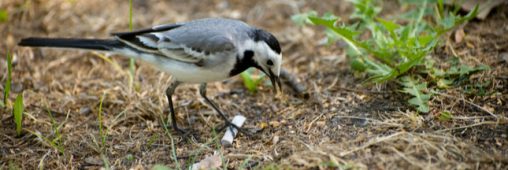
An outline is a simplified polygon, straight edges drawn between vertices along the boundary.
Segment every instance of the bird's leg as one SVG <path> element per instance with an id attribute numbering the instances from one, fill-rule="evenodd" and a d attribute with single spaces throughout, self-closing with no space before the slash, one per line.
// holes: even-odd
<path id="1" fill-rule="evenodd" d="M 212 107 L 215 111 L 219 113 L 220 117 L 225 121 L 226 125 L 226 127 L 229 127 L 231 131 L 235 128 L 240 132 L 246 135 L 250 136 L 250 133 L 247 132 L 241 128 L 229 121 L 225 114 L 219 109 L 217 105 L 210 100 L 206 95 L 206 90 L 207 84 L 205 83 L 201 83 L 199 89 L 200 95 L 204 98 L 205 102 Z"/>
<path id="2" fill-rule="evenodd" d="M 172 100 L 172 96 L 180 82 L 174 79 L 173 78 L 170 84 L 166 90 L 166 94 L 169 105 L 170 115 L 171 113 L 170 118 L 168 115 L 168 120 L 169 118 L 172 125 L 173 130 L 177 131 L 183 134 L 185 133 L 185 131 L 177 127 L 176 115 L 173 104 Z"/>

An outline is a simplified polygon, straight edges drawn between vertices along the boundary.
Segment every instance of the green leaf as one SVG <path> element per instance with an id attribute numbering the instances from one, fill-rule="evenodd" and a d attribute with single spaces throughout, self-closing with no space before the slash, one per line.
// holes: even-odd
<path id="1" fill-rule="evenodd" d="M 436 84 L 437 84 L 437 87 L 442 89 L 447 88 L 449 88 L 451 84 L 452 85 L 453 84 L 453 80 L 443 79 L 439 79 Z"/>
<path id="2" fill-rule="evenodd" d="M 7 107 L 8 107 L 8 101 L 11 89 L 12 73 L 12 57 L 9 53 L 9 51 L 7 51 L 7 56 L 6 54 L 7 60 L 7 79 L 5 83 L 4 96 L 4 106 Z"/>
<path id="3" fill-rule="evenodd" d="M 351 18 L 355 19 L 357 18 L 362 20 L 365 22 L 370 22 L 381 12 L 381 8 L 376 6 L 375 1 L 371 0 L 349 0 L 353 3 L 354 7 L 355 10 L 351 16 Z"/>
<path id="4" fill-rule="evenodd" d="M 418 82 L 414 80 L 408 76 L 405 76 L 401 78 L 401 83 L 404 87 L 402 90 L 402 92 L 409 94 L 413 96 L 408 102 L 408 103 L 412 105 L 417 106 L 417 110 L 420 112 L 426 113 L 430 111 L 428 103 L 432 95 L 428 94 L 424 94 L 426 93 L 423 91 L 427 91 L 427 83 Z"/>
<path id="5" fill-rule="evenodd" d="M 376 20 L 382 24 L 389 32 L 391 32 L 395 31 L 395 30 L 400 28 L 400 25 L 397 24 L 391 21 L 382 19 L 383 18 L 376 18 Z"/>
<path id="6" fill-rule="evenodd" d="M 291 16 L 291 20 L 296 24 L 299 26 L 302 26 L 306 24 L 312 24 L 312 23 L 309 19 L 309 17 L 313 16 L 313 17 L 317 16 L 317 12 L 315 11 L 310 11 L 308 12 L 302 13 Z"/>
<path id="7" fill-rule="evenodd" d="M 476 5 L 474 9 L 467 14 L 466 16 L 462 17 L 459 18 L 455 23 L 455 25 L 458 25 L 470 20 L 474 18 L 478 13 L 479 5 Z"/>
<path id="8" fill-rule="evenodd" d="M 256 93 L 258 85 L 262 82 L 264 75 L 257 78 L 253 78 L 256 77 L 252 74 L 252 70 L 250 69 L 241 73 L 240 75 L 243 81 L 244 85 L 247 89 L 248 91 L 252 93 Z"/>
<path id="9" fill-rule="evenodd" d="M 241 73 L 241 77 L 243 80 L 244 85 L 247 89 L 249 91 L 253 93 L 257 92 L 256 91 L 256 86 L 255 82 L 252 77 L 252 75 L 247 71 L 245 71 Z"/>
<path id="10" fill-rule="evenodd" d="M 337 27 L 335 26 L 335 22 L 336 20 L 328 18 L 322 19 L 324 18 L 314 17 L 309 17 L 309 18 L 315 25 L 319 25 L 324 26 L 329 29 L 336 33 L 339 36 L 345 41 L 349 44 L 349 46 L 355 50 L 358 54 L 362 54 L 360 49 L 363 45 L 359 42 L 354 39 L 354 36 L 358 35 L 360 33 L 352 31 L 344 27 Z"/>
<path id="11" fill-rule="evenodd" d="M 447 111 L 442 111 L 444 112 L 441 112 L 438 118 L 440 121 L 450 121 L 452 119 L 452 115 L 451 113 Z"/>
<path id="12" fill-rule="evenodd" d="M 340 18 L 335 15 L 334 14 L 330 12 L 327 12 L 323 14 L 321 18 L 326 20 L 335 21 L 335 22 L 339 21 Z M 317 17 L 317 13 L 313 13 L 310 15 L 308 16 Z"/>
<path id="13" fill-rule="evenodd" d="M 446 73 L 447 76 L 459 76 L 461 77 L 470 75 L 475 73 L 479 71 L 482 71 L 490 69 L 487 65 L 481 65 L 476 67 L 472 67 L 467 65 L 461 65 L 457 66 L 452 66 Z"/>
<path id="14" fill-rule="evenodd" d="M 351 68 L 354 70 L 362 72 L 366 70 L 367 68 L 366 64 L 360 59 L 358 58 L 354 59 L 353 59 L 350 64 L 351 64 Z"/>
<path id="15" fill-rule="evenodd" d="M 8 11 L 3 9 L 0 9 L 0 23 L 5 22 L 7 22 L 9 19 Z"/>
<path id="16" fill-rule="evenodd" d="M 438 37 L 431 35 L 421 35 L 423 36 L 418 36 L 418 42 L 419 46 L 424 47 L 428 47 L 426 46 L 432 45 L 430 43 L 434 42 Z"/>
<path id="17" fill-rule="evenodd" d="M 22 121 L 24 108 L 23 99 L 23 94 L 21 93 L 17 95 L 14 105 L 13 111 L 13 115 L 16 126 L 16 130 L 17 136 L 20 136 L 22 131 Z"/>

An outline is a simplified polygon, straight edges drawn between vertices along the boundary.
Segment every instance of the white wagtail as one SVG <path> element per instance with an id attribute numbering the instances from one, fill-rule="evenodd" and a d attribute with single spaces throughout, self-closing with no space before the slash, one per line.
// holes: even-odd
<path id="1" fill-rule="evenodd" d="M 280 46 L 278 40 L 270 33 L 261 29 L 253 27 L 241 21 L 229 19 L 215 18 L 207 18 L 186 22 L 156 26 L 151 28 L 130 32 L 113 33 L 113 39 L 84 39 L 50 38 L 30 38 L 22 39 L 19 46 L 72 48 L 107 51 L 120 54 L 147 62 L 172 75 L 172 80 L 166 91 L 171 117 L 172 128 L 180 132 L 184 131 L 177 126 L 172 99 L 173 94 L 177 86 L 182 83 L 200 83 L 199 92 L 204 99 L 224 120 L 227 126 L 232 126 L 240 130 L 237 126 L 231 123 L 217 105 L 206 96 L 206 90 L 207 82 L 220 81 L 236 75 L 251 67 L 256 68 L 267 74 L 271 81 L 275 92 L 281 88 L 279 77 L 282 59 Z"/>

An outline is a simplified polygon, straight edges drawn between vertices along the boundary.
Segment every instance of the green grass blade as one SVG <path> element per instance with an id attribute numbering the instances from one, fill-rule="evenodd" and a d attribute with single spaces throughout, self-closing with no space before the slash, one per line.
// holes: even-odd
<path id="1" fill-rule="evenodd" d="M 0 23 L 7 22 L 9 19 L 9 14 L 7 10 L 5 9 L 0 9 Z"/>
<path id="2" fill-rule="evenodd" d="M 21 93 L 17 95 L 14 105 L 13 113 L 14 119 L 16 126 L 16 132 L 17 136 L 20 136 L 22 131 L 22 121 L 24 108 L 23 99 L 23 94 Z"/>
<path id="3" fill-rule="evenodd" d="M 129 81 L 129 88 L 132 89 L 133 89 L 134 85 L 134 80 L 136 67 L 135 64 L 135 59 L 131 58 L 129 61 L 129 74 L 130 72 Z M 133 0 L 129 0 L 129 30 L 132 31 L 133 29 Z"/>
<path id="4" fill-rule="evenodd" d="M 103 105 L 103 101 L 106 95 L 106 93 L 104 93 L 101 98 L 100 100 L 99 107 L 98 116 L 99 132 L 101 139 L 101 140 L 102 147 L 103 151 L 106 145 L 106 135 L 103 128 L 103 119 L 102 115 Z"/>
<path id="5" fill-rule="evenodd" d="M 3 100 L 4 107 L 8 107 L 8 100 L 10 93 L 11 89 L 12 73 L 12 57 L 9 53 L 9 51 L 7 51 L 7 56 L 6 54 L 7 60 L 7 79 L 5 83 L 4 92 L 4 102 Z"/>
<path id="6" fill-rule="evenodd" d="M 133 0 L 129 0 L 129 30 L 132 31 L 133 29 L 133 23 L 132 25 L 133 21 L 132 19 L 133 17 Z"/>
<path id="7" fill-rule="evenodd" d="M 168 137 L 170 139 L 171 147 L 171 157 L 175 164 L 175 167 L 181 167 L 179 162 L 178 159 L 176 151 L 176 147 L 174 139 L 168 127 L 169 127 L 167 122 L 165 121 L 161 121 L 161 122 L 163 126 L 164 132 Z M 161 116 L 160 120 L 164 120 L 161 114 Z"/>

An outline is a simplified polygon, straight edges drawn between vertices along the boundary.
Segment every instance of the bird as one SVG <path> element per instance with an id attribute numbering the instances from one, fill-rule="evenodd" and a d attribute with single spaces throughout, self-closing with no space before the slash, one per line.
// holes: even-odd
<path id="1" fill-rule="evenodd" d="M 120 32 L 112 33 L 110 38 L 104 39 L 64 38 L 31 37 L 23 39 L 18 43 L 19 46 L 67 48 L 102 51 L 113 53 L 143 61 L 171 75 L 171 80 L 165 91 L 168 102 L 170 122 L 174 130 L 181 133 L 187 132 L 177 125 L 176 116 L 172 98 L 177 87 L 182 84 L 199 84 L 199 93 L 206 103 L 214 109 L 225 122 L 225 127 L 235 128 L 242 131 L 239 127 L 231 123 L 225 114 L 219 109 L 218 105 L 207 97 L 207 83 L 221 81 L 235 76 L 249 68 L 256 68 L 268 76 L 272 84 L 274 93 L 282 91 L 279 77 L 282 63 L 282 52 L 279 42 L 275 36 L 269 32 L 246 23 L 240 20 L 224 18 L 203 18 L 182 22 L 160 25 L 128 32 Z"/>

